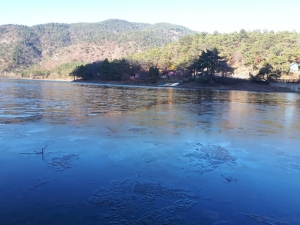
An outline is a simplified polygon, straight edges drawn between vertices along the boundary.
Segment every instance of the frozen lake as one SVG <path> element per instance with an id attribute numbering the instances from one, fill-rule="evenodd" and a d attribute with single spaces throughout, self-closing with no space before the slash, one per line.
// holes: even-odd
<path id="1" fill-rule="evenodd" d="M 0 79 L 0 224 L 7 225 L 49 225 L 150 224 L 253 225 L 260 224 L 276 225 L 300 224 L 300 95 L 292 93 L 275 93 L 228 91 L 190 90 L 164 88 L 126 87 L 64 82 Z"/>

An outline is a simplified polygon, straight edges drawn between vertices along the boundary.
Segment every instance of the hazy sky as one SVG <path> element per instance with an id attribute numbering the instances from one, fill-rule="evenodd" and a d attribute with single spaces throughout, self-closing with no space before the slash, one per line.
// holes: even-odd
<path id="1" fill-rule="evenodd" d="M 166 22 L 185 26 L 193 30 L 211 32 L 217 31 L 222 32 L 227 32 L 238 31 L 242 28 L 246 30 L 264 29 L 277 31 L 282 30 L 295 30 L 300 32 L 299 18 L 300 0 L 193 0 L 93 0 L 0 0 L 0 25 L 7 24 L 19 24 L 32 26 L 33 25 L 54 22 L 65 23 L 88 22 L 99 22 L 108 19 L 123 19 L 132 22 L 140 22 L 149 23 Z"/>

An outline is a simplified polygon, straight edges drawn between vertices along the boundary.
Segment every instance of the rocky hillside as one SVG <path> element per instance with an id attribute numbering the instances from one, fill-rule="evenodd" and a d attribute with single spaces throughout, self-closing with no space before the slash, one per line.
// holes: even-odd
<path id="1" fill-rule="evenodd" d="M 162 46 L 173 41 L 177 41 L 183 36 L 197 33 L 182 26 L 164 23 L 153 24 L 133 23 L 127 21 L 114 19 L 96 23 L 87 23 L 65 24 L 56 23 L 36 25 L 31 27 L 18 25 L 4 25 L 0 26 L 0 71 L 15 72 L 30 68 L 39 68 L 49 70 L 63 64 L 73 63 L 74 64 L 91 62 L 106 59 L 117 59 L 131 54 L 135 54 L 151 48 Z"/>

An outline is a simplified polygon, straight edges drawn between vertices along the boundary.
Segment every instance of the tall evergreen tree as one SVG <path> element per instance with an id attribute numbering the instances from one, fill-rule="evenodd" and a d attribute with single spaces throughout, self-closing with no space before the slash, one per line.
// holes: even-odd
<path id="1" fill-rule="evenodd" d="M 218 72 L 219 72 L 220 63 L 224 63 L 225 62 L 224 57 L 219 56 L 219 51 L 215 48 L 211 50 L 202 51 L 202 52 L 198 59 L 194 60 L 193 64 L 191 66 L 192 69 L 194 69 L 195 73 L 206 74 L 210 76 L 211 78 Z"/>

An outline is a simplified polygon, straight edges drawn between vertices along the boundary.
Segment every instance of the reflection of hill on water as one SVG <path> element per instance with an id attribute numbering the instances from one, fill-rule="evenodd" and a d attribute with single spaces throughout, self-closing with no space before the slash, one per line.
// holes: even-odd
<path id="1" fill-rule="evenodd" d="M 15 117 L 11 116 L 4 117 L 6 116 L 2 115 L 0 117 L 0 124 L 12 124 L 17 123 L 30 122 L 34 122 L 39 120 L 42 119 L 43 116 L 41 115 L 23 115 L 25 116 L 16 115 Z"/>

